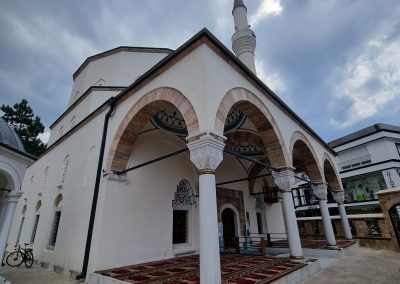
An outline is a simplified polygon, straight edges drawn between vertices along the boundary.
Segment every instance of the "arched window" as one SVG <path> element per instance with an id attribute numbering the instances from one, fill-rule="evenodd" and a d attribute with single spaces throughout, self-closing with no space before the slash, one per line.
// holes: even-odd
<path id="1" fill-rule="evenodd" d="M 105 80 L 103 79 L 101 79 L 97 81 L 95 85 L 96 86 L 104 86 L 105 84 Z"/>
<path id="2" fill-rule="evenodd" d="M 36 205 L 35 208 L 35 217 L 31 235 L 30 242 L 31 246 L 34 242 L 35 238 L 37 229 L 40 216 L 40 209 L 42 205 L 42 204 L 41 200 L 39 200 Z"/>
<path id="3" fill-rule="evenodd" d="M 52 226 L 50 231 L 50 235 L 48 245 L 48 249 L 53 251 L 56 244 L 56 243 L 58 232 L 61 215 L 61 208 L 62 210 L 61 204 L 63 199 L 63 195 L 62 194 L 58 194 L 54 201 L 54 214 Z"/>
<path id="4" fill-rule="evenodd" d="M 59 186 L 59 189 L 62 189 L 67 178 L 69 164 L 70 162 L 70 157 L 71 156 L 67 155 L 64 160 L 63 163 L 62 175 L 61 180 L 61 186 Z"/>
<path id="5" fill-rule="evenodd" d="M 17 237 L 16 242 L 19 243 L 20 238 L 24 222 L 25 218 L 25 214 L 27 209 L 27 205 L 25 204 L 22 209 L 21 214 L 22 212 L 22 217 Z"/>
<path id="6" fill-rule="evenodd" d="M 73 116 L 70 121 L 71 129 L 74 125 L 75 127 L 76 120 L 76 116 Z"/>
<path id="7" fill-rule="evenodd" d="M 42 190 L 46 190 L 45 189 L 47 182 L 48 177 L 49 167 L 46 167 L 45 171 L 44 172 L 43 185 Z"/>

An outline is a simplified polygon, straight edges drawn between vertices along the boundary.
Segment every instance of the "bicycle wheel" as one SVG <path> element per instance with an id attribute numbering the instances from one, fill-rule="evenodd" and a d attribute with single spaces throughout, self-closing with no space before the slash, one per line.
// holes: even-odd
<path id="1" fill-rule="evenodd" d="M 30 251 L 28 251 L 25 255 L 24 262 L 25 260 L 25 266 L 28 268 L 32 267 L 34 258 L 33 257 L 33 253 Z"/>
<path id="2" fill-rule="evenodd" d="M 22 263 L 24 259 L 21 252 L 17 251 L 15 251 L 7 256 L 6 261 L 7 264 L 12 267 L 18 266 Z"/>

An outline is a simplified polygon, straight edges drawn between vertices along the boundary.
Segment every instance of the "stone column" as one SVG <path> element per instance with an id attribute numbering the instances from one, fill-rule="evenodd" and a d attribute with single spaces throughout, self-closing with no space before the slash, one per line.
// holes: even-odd
<path id="1" fill-rule="evenodd" d="M 280 188 L 282 195 L 282 201 L 281 203 L 286 231 L 287 235 L 290 253 L 290 258 L 295 261 L 303 261 L 304 258 L 303 255 L 300 238 L 295 211 L 292 194 L 291 190 L 295 182 L 294 172 L 293 172 L 292 168 L 287 168 L 278 172 L 273 170 L 272 174 L 276 185 Z"/>
<path id="2" fill-rule="evenodd" d="M 222 138 L 213 136 L 207 134 L 200 137 L 196 140 L 188 143 L 188 147 L 190 151 L 190 158 L 199 171 L 199 221 L 200 253 L 200 282 L 206 284 L 210 283 L 221 284 L 220 254 L 219 247 L 218 221 L 217 208 L 215 170 L 223 159 L 223 150 L 225 145 Z"/>
<path id="3" fill-rule="evenodd" d="M 12 222 L 16 207 L 18 200 L 22 195 L 22 191 L 16 190 L 18 191 L 11 191 L 7 196 L 5 200 L 5 208 L 2 220 L 0 231 L 0 256 L 3 257 L 7 243 L 8 238 L 11 227 Z"/>
<path id="4" fill-rule="evenodd" d="M 339 212 L 344 233 L 345 239 L 352 239 L 352 235 L 347 216 L 344 204 L 344 191 L 340 191 L 336 192 L 332 192 L 334 198 L 338 205 Z"/>
<path id="5" fill-rule="evenodd" d="M 327 204 L 327 185 L 326 183 L 322 183 L 317 185 L 312 185 L 312 189 L 314 194 L 318 199 L 324 228 L 325 232 L 325 235 L 328 246 L 332 247 L 336 247 L 336 240 L 334 234 L 330 216 Z"/>

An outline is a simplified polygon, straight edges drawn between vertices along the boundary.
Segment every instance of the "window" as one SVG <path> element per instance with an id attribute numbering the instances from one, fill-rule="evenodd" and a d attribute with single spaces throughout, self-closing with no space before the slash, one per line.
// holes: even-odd
<path id="1" fill-rule="evenodd" d="M 44 172 L 43 186 L 42 190 L 44 190 L 46 186 L 48 177 L 49 167 L 46 167 L 45 171 Z"/>
<path id="2" fill-rule="evenodd" d="M 53 250 L 54 250 L 55 245 L 57 240 L 57 237 L 59 226 L 61 215 L 61 203 L 63 199 L 63 198 L 62 194 L 58 194 L 54 202 L 54 209 L 55 207 L 53 222 L 51 227 L 49 240 L 48 245 L 48 249 Z"/>
<path id="3" fill-rule="evenodd" d="M 19 243 L 20 237 L 24 222 L 25 218 L 25 216 L 23 216 L 21 220 L 21 221 L 17 237 L 16 242 Z"/>
<path id="4" fill-rule="evenodd" d="M 345 189 L 345 202 L 355 202 L 373 200 L 378 200 L 377 196 L 375 193 L 380 190 L 387 189 L 386 184 L 383 176 L 381 172 L 377 173 L 372 173 L 367 175 L 344 179 L 343 181 L 343 185 Z"/>
<path id="5" fill-rule="evenodd" d="M 263 223 L 262 216 L 260 212 L 257 212 L 256 214 L 257 220 L 258 232 L 259 234 L 263 234 Z"/>
<path id="6" fill-rule="evenodd" d="M 56 243 L 58 231 L 61 214 L 61 211 L 56 211 L 54 215 L 54 217 L 51 232 L 50 231 L 49 247 L 50 249 L 54 249 Z"/>
<path id="7" fill-rule="evenodd" d="M 381 231 L 379 225 L 378 220 L 374 219 L 367 219 L 366 222 L 368 231 L 370 236 L 377 237 L 381 237 Z"/>
<path id="8" fill-rule="evenodd" d="M 30 244 L 33 244 L 35 239 L 37 229 L 40 216 L 41 215 L 36 215 L 31 236 Z"/>
<path id="9" fill-rule="evenodd" d="M 188 218 L 187 219 L 188 214 L 188 210 L 173 210 L 173 244 L 187 243 L 187 228 L 188 228 L 187 224 Z"/>
<path id="10" fill-rule="evenodd" d="M 398 153 L 400 157 L 400 143 L 396 143 L 396 148 L 398 152 Z"/>

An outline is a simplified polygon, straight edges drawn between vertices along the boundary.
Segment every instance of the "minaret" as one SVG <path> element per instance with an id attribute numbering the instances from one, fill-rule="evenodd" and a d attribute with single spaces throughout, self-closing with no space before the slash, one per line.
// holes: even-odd
<path id="1" fill-rule="evenodd" d="M 247 18 L 247 9 L 242 0 L 234 0 L 234 3 L 232 13 L 234 20 L 235 28 L 235 32 L 232 37 L 232 48 L 237 57 L 251 70 L 256 74 L 254 55 L 256 44 L 256 37 L 254 33 L 250 28 Z"/>

